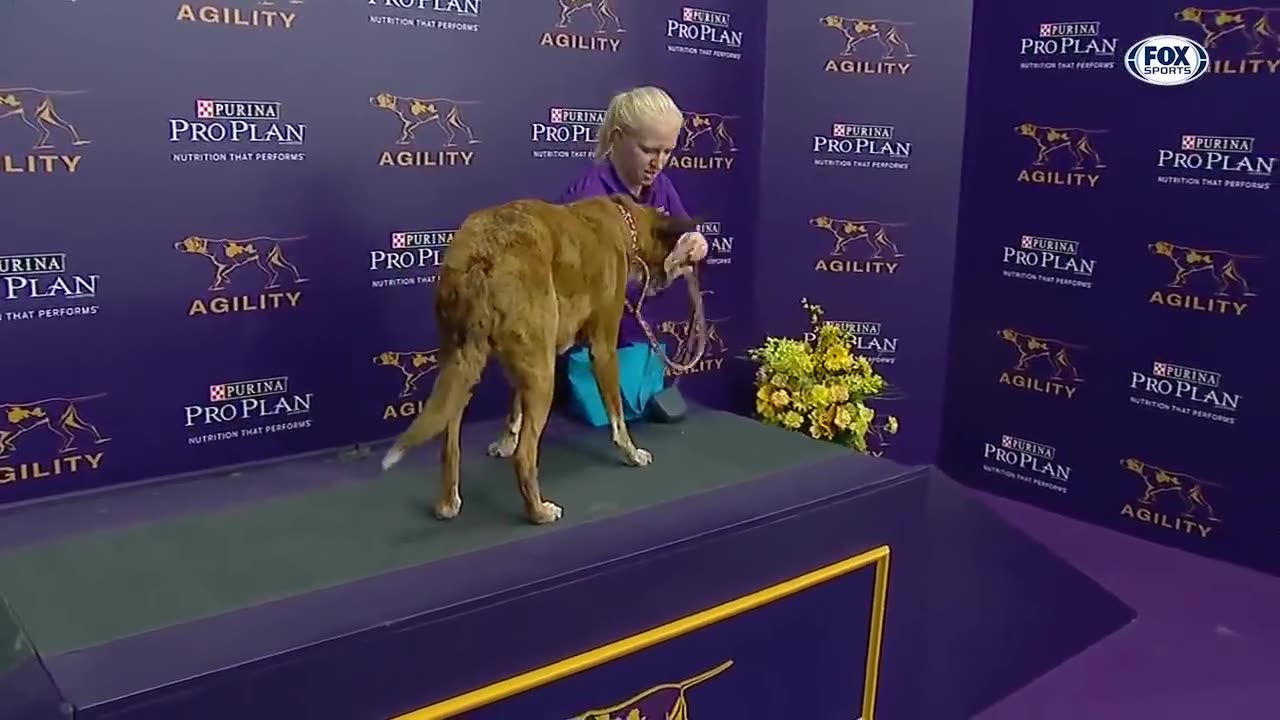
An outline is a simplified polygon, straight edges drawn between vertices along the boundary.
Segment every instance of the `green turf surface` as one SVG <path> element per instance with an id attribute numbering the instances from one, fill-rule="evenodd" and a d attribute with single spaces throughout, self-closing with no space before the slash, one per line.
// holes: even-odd
<path id="1" fill-rule="evenodd" d="M 565 516 L 553 526 L 536 527 L 525 522 L 511 463 L 470 453 L 463 459 L 463 513 L 450 523 L 433 520 L 426 510 L 437 489 L 436 445 L 429 446 L 430 471 L 403 466 L 360 485 L 325 488 L 242 507 L 182 516 L 150 524 L 87 535 L 0 555 L 0 590 L 12 604 L 35 646 L 44 654 L 59 654 L 142 632 L 351 581 L 643 507 L 849 452 L 842 448 L 726 413 L 700 413 L 677 425 L 636 425 L 631 431 L 638 444 L 654 452 L 655 464 L 642 469 L 620 465 L 605 429 L 580 429 L 569 443 L 544 443 L 540 475 L 544 496 L 565 507 Z M 370 472 L 372 458 L 349 472 Z M 269 469 L 259 482 L 271 482 Z"/>
<path id="2" fill-rule="evenodd" d="M 32 653 L 22 630 L 7 604 L 0 597 L 0 677 L 31 658 Z M 0 697 L 4 692 L 0 691 Z"/>

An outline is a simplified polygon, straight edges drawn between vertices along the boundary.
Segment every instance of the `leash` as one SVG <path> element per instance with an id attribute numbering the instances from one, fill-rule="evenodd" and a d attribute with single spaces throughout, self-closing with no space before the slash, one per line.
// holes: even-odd
<path id="1" fill-rule="evenodd" d="M 650 287 L 651 279 L 647 264 L 640 258 L 639 235 L 634 218 L 622 202 L 615 202 L 630 233 L 631 245 L 629 256 L 629 265 L 638 266 L 642 277 L 642 284 L 640 298 L 634 305 L 626 298 L 624 289 L 624 306 L 636 320 L 645 336 L 650 347 L 672 373 L 678 376 L 694 368 L 702 358 L 705 351 L 706 335 L 702 314 L 700 289 L 695 268 L 685 277 L 686 282 L 692 284 L 690 297 L 692 305 L 689 323 L 690 332 L 697 335 L 695 348 L 690 359 L 685 363 L 678 363 L 669 358 L 651 327 L 641 313 L 641 307 Z M 698 300 L 694 301 L 695 294 Z"/>

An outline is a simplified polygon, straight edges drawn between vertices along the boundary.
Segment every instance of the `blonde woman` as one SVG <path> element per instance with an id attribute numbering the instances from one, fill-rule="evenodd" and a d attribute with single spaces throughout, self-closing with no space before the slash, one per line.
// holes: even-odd
<path id="1" fill-rule="evenodd" d="M 643 86 L 620 93 L 612 98 L 599 131 L 592 163 L 558 200 L 564 203 L 594 196 L 627 193 L 639 203 L 652 206 L 671 215 L 689 216 L 670 178 L 662 173 L 674 150 L 684 122 L 684 115 L 668 93 L 658 87 Z M 673 420 L 678 418 L 683 404 L 674 386 L 664 391 L 665 400 L 655 412 L 646 407 L 653 394 L 652 384 L 644 379 L 663 367 L 660 359 L 653 357 L 639 324 L 629 315 L 624 315 L 619 335 L 619 347 L 630 356 L 645 355 L 645 363 L 632 374 L 624 364 L 621 374 L 622 393 L 629 420 L 637 420 L 646 415 L 654 419 Z M 581 408 L 582 403 L 598 404 L 598 390 L 585 374 L 581 381 L 570 367 L 570 392 L 578 413 L 597 425 L 600 417 L 596 412 Z M 694 232 L 681 239 L 694 243 L 692 257 L 696 263 L 707 254 L 707 243 L 701 233 Z M 590 362 L 586 349 L 579 347 L 570 352 L 569 363 Z"/>

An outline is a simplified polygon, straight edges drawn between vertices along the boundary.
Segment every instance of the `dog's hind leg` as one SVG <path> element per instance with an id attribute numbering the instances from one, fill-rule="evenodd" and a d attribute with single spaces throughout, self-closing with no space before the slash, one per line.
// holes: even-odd
<path id="1" fill-rule="evenodd" d="M 463 412 L 458 412 L 448 422 L 441 451 L 441 495 L 435 506 L 434 511 L 437 518 L 443 520 L 451 519 L 457 516 L 462 506 L 462 500 L 460 496 L 460 437 Z"/>
<path id="2" fill-rule="evenodd" d="M 523 412 L 520 394 L 517 390 L 513 395 L 513 402 L 505 421 L 505 426 L 499 438 L 488 446 L 488 455 L 492 457 L 508 458 L 512 456 L 518 444 L 523 418 Z"/>
<path id="3" fill-rule="evenodd" d="M 529 519 L 536 524 L 545 524 L 554 522 L 562 517 L 563 509 L 541 495 L 539 479 L 539 449 L 541 437 L 550 411 L 551 396 L 552 369 L 547 373 L 547 389 L 520 393 L 522 405 L 523 424 L 514 456 L 514 463 L 520 489 Z"/>
<path id="4" fill-rule="evenodd" d="M 604 332 L 592 335 L 591 344 L 592 369 L 609 419 L 613 444 L 617 447 L 626 463 L 635 466 L 646 466 L 652 462 L 652 454 L 648 451 L 637 447 L 630 437 L 623 414 L 618 362 L 616 346 L 617 334 L 616 330 L 612 333 Z"/>
<path id="5" fill-rule="evenodd" d="M 549 415 L 555 382 L 554 339 L 548 331 L 546 338 L 532 337 L 512 333 L 503 342 L 494 344 L 499 348 L 501 362 L 515 388 L 520 407 L 521 424 L 513 459 L 514 467 L 527 515 L 532 522 L 538 524 L 553 523 L 562 516 L 562 508 L 541 496 L 538 472 L 538 464 L 540 440 Z"/>

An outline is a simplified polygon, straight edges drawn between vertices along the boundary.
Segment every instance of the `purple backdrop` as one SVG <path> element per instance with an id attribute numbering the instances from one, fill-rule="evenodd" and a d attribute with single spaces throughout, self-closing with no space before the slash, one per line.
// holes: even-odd
<path id="1" fill-rule="evenodd" d="M 641 83 L 665 86 L 689 115 L 712 119 L 712 132 L 685 137 L 670 173 L 690 210 L 704 219 L 713 250 L 704 277 L 708 312 L 722 341 L 681 385 L 689 395 L 718 407 L 743 407 L 751 400 L 744 369 L 731 367 L 752 326 L 753 233 L 764 47 L 764 3 L 617 2 L 602 33 L 589 7 L 570 13 L 563 28 L 559 2 L 240 0 L 128 3 L 55 0 L 0 9 L 0 196 L 6 222 L 0 238 L 0 407 L 0 503 L 340 446 L 392 436 L 406 425 L 434 382 L 432 274 L 451 232 L 471 210 L 519 197 L 553 199 L 584 169 L 600 113 L 613 93 Z M 470 418 L 495 415 L 509 403 L 505 383 L 494 369 L 478 392 Z M 680 291 L 650 309 L 650 321 L 684 320 L 688 307 Z M 404 117 L 440 117 L 405 131 Z M 209 254 L 235 268 L 219 276 Z"/>
<path id="2" fill-rule="evenodd" d="M 765 334 L 794 336 L 807 330 L 808 317 L 799 302 L 802 295 L 824 307 L 827 320 L 845 324 L 856 333 L 860 347 L 892 386 L 886 398 L 873 404 L 877 411 L 899 417 L 898 435 L 872 434 L 872 452 L 908 462 L 933 462 L 938 442 L 961 161 L 970 10 L 968 2 L 853 2 L 845 0 L 771 2 L 762 169 L 761 240 L 756 289 L 760 326 Z"/>
<path id="3" fill-rule="evenodd" d="M 1278 269 L 1274 256 L 1280 179 L 1275 173 L 1280 144 L 1275 115 L 1280 106 L 1280 10 L 1194 10 L 1179 1 L 1141 3 L 1132 8 L 1096 0 L 1073 4 L 1066 14 L 1010 3 L 977 3 L 966 164 L 944 463 L 949 472 L 972 484 L 1166 544 L 1278 572 L 1276 504 L 1280 491 L 1272 478 L 1266 417 L 1274 417 L 1278 392 L 1264 348 L 1278 336 L 1271 297 Z M 1151 34 L 1181 34 L 1202 42 L 1213 27 L 1228 31 L 1210 43 L 1211 71 L 1188 87 L 1150 87 L 1130 77 L 1123 67 L 1123 51 Z"/>
<path id="4" fill-rule="evenodd" d="M 1273 502 L 1280 493 L 1264 474 L 1264 418 L 1280 392 L 1266 377 L 1264 346 L 1277 334 L 1266 305 L 1277 269 L 1267 244 L 1275 216 L 1277 9 L 1221 17 L 1169 2 L 1130 11 L 1094 0 L 1073 6 L 1070 19 L 984 2 L 972 24 L 968 4 L 801 2 L 614 3 L 602 29 L 588 8 L 561 17 L 561 3 L 232 0 L 191 4 L 51 0 L 0 9 L 0 202 L 7 220 L 0 241 L 0 503 L 328 448 L 390 436 L 406 425 L 434 381 L 431 275 L 451 231 L 470 210 L 517 197 L 554 197 L 584 166 L 600 111 L 613 92 L 645 82 L 662 85 L 712 129 L 689 140 L 669 172 L 714 244 L 704 281 L 718 340 L 683 389 L 708 404 L 748 409 L 751 366 L 737 357 L 763 334 L 803 333 L 802 295 L 825 305 L 830 320 L 849 324 L 893 387 L 876 408 L 900 417 L 900 433 L 873 439 L 873 452 L 910 462 L 936 459 L 965 481 L 1150 538 L 1275 571 Z M 1211 41 L 1212 72 L 1186 88 L 1152 88 L 1131 79 L 1115 59 L 1132 41 L 1163 32 Z M 471 418 L 496 415 L 507 406 L 506 384 L 491 370 L 474 401 Z M 651 306 L 652 321 L 684 319 L 684 301 L 678 292 Z M 441 117 L 406 131 L 400 113 Z M 951 357 L 946 419 L 941 411 L 947 355 Z M 220 277 L 208 254 L 238 265 Z"/>

